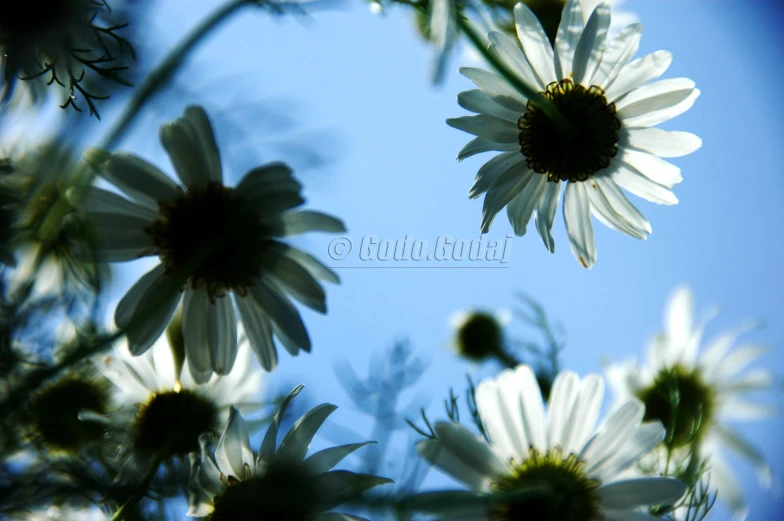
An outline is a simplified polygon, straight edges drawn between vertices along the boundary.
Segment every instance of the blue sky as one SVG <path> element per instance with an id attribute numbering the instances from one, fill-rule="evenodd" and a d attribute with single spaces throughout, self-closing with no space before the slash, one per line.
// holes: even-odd
<path id="1" fill-rule="evenodd" d="M 709 326 L 708 335 L 757 317 L 767 325 L 744 339 L 772 346 L 763 363 L 781 373 L 784 330 L 780 301 L 784 292 L 784 246 L 778 233 L 784 223 L 784 146 L 784 104 L 779 100 L 784 68 L 777 50 L 782 42 L 777 30 L 783 11 L 772 2 L 631 0 L 625 5 L 638 15 L 645 27 L 640 54 L 667 48 L 675 57 L 666 77 L 691 77 L 703 92 L 693 109 L 662 127 L 695 132 L 705 143 L 697 153 L 674 161 L 683 171 L 684 182 L 674 190 L 681 204 L 668 208 L 641 201 L 638 206 L 654 227 L 648 241 L 630 239 L 595 223 L 598 262 L 590 272 L 580 267 L 569 251 L 560 210 L 555 226 L 556 254 L 549 254 L 534 231 L 512 242 L 509 263 L 493 269 L 403 269 L 375 264 L 371 269 L 340 268 L 363 264 L 354 254 L 341 263 L 328 258 L 329 237 L 304 237 L 298 244 L 335 267 L 344 282 L 328 289 L 328 316 L 302 311 L 314 342 L 313 354 L 293 359 L 284 353 L 273 379 L 304 382 L 311 399 L 341 405 L 333 420 L 368 436 L 371 425 L 352 409 L 331 367 L 339 359 L 346 359 L 363 375 L 371 356 L 391 346 L 395 339 L 406 338 L 430 365 L 415 392 L 430 399 L 430 418 L 444 416 L 440 404 L 450 388 L 464 389 L 465 373 L 490 376 L 496 368 L 471 368 L 450 353 L 448 317 L 462 307 L 498 308 L 515 306 L 515 292 L 521 290 L 539 300 L 569 334 L 563 365 L 580 373 L 600 371 L 602 358 L 617 360 L 641 355 L 648 339 L 660 326 L 665 298 L 678 283 L 693 286 L 700 310 L 717 303 L 724 312 Z M 472 85 L 455 71 L 463 59 L 456 54 L 444 85 L 436 89 L 428 83 L 429 52 L 402 10 L 392 9 L 384 16 L 373 16 L 359 1 L 347 10 L 316 12 L 310 20 L 273 19 L 264 13 L 247 12 L 228 23 L 195 53 L 180 77 L 177 101 L 158 111 L 147 111 L 119 148 L 130 149 L 156 163 L 169 165 L 157 140 L 157 125 L 179 115 L 186 104 L 201 103 L 213 113 L 239 122 L 237 127 L 217 126 L 219 146 L 239 152 L 224 155 L 233 182 L 248 168 L 263 162 L 286 158 L 299 170 L 309 207 L 341 216 L 349 228 L 347 235 L 357 247 L 366 233 L 384 239 L 421 238 L 433 245 L 442 233 L 469 240 L 479 237 L 481 200 L 470 201 L 466 194 L 486 154 L 459 163 L 453 158 L 470 136 L 447 126 L 443 120 L 465 114 L 454 98 Z M 168 48 L 218 2 L 171 0 L 154 5 L 149 30 L 159 52 Z M 738 427 L 762 450 L 780 476 L 784 473 L 780 433 L 784 424 L 780 418 Z M 784 504 L 779 493 L 758 493 L 751 470 L 739 461 L 738 475 L 751 502 L 751 519 L 773 519 Z M 285 143 L 306 145 L 322 152 L 328 161 L 317 169 Z M 137 263 L 117 277 L 116 291 L 125 291 L 144 264 Z M 502 214 L 488 236 L 503 239 L 512 231 Z M 279 114 L 274 118 L 252 108 L 259 103 Z M 726 511 L 717 509 L 713 520 L 728 519 Z M 760 397 L 781 404 L 780 393 Z M 433 486 L 447 483 L 433 476 Z"/>

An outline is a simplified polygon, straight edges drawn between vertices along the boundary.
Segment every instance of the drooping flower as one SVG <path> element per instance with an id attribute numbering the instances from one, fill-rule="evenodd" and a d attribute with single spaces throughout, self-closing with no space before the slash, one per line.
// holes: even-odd
<path id="1" fill-rule="evenodd" d="M 121 341 L 113 352 L 95 360 L 96 367 L 115 385 L 114 401 L 120 413 L 126 412 L 131 424 L 128 448 L 144 457 L 163 452 L 167 456 L 183 456 L 198 450 L 198 437 L 205 432 L 218 433 L 220 426 L 227 420 L 231 406 L 239 406 L 248 414 L 257 411 L 261 406 L 262 371 L 252 360 L 250 348 L 245 341 L 241 343 L 234 368 L 225 376 L 213 375 L 208 382 L 199 384 L 195 381 L 188 367 L 178 367 L 170 340 L 164 335 L 142 356 L 132 356 L 125 342 Z"/>
<path id="2" fill-rule="evenodd" d="M 104 97 L 105 92 L 93 92 L 90 83 L 99 78 L 108 79 L 120 84 L 131 85 L 119 75 L 134 57 L 132 46 L 117 31 L 126 25 L 109 19 L 111 11 L 106 1 L 86 0 L 49 0 L 42 2 L 16 2 L 13 10 L 6 10 L 0 20 L 0 66 L 2 73 L 0 80 L 0 104 L 21 98 L 15 94 L 19 81 L 23 82 L 29 96 L 34 102 L 41 98 L 47 86 L 62 88 L 63 107 L 70 105 L 81 111 L 76 102 L 78 97 L 87 102 L 91 114 L 95 112 L 93 101 Z"/>
<path id="3" fill-rule="evenodd" d="M 604 382 L 597 374 L 581 379 L 570 371 L 561 372 L 555 380 L 550 400 L 546 408 L 533 370 L 526 364 L 504 371 L 495 379 L 488 379 L 478 385 L 475 396 L 479 414 L 489 437 L 489 442 L 461 426 L 450 423 L 439 423 L 434 427 L 437 438 L 419 441 L 418 448 L 423 457 L 476 492 L 488 495 L 510 494 L 536 488 L 547 490 L 547 495 L 478 507 L 460 512 L 465 520 L 499 520 L 536 519 L 544 521 L 623 521 L 655 519 L 639 510 L 643 507 L 672 504 L 685 492 L 685 485 L 676 479 L 657 477 L 625 479 L 621 475 L 662 441 L 665 433 L 660 422 L 642 424 L 645 406 L 634 398 L 624 403 L 597 430 L 596 426 L 604 393 Z"/>
<path id="4" fill-rule="evenodd" d="M 642 28 L 638 23 L 626 27 L 614 40 L 606 41 L 611 19 L 608 3 L 599 4 L 585 25 L 579 0 L 569 0 L 564 9 L 553 49 L 532 10 L 520 3 L 515 8 L 516 30 L 522 49 L 502 32 L 489 32 L 490 50 L 524 84 L 549 102 L 549 109 L 519 92 L 501 75 L 468 66 L 459 70 L 480 88 L 459 94 L 458 104 L 477 115 L 446 120 L 449 125 L 477 136 L 458 153 L 458 160 L 487 151 L 501 152 L 481 167 L 468 197 L 476 198 L 485 193 L 481 231 L 487 233 L 495 217 L 505 206 L 516 235 L 523 236 L 532 216 L 547 249 L 554 253 L 554 240 L 551 232 L 563 185 L 565 185 L 563 211 L 571 251 L 584 267 L 590 268 L 597 261 L 591 214 L 614 230 L 643 240 L 652 230 L 649 223 L 620 189 L 659 204 L 677 204 L 671 188 L 682 180 L 679 168 L 661 158 L 687 155 L 701 146 L 701 139 L 690 133 L 660 130 L 654 127 L 688 110 L 699 95 L 693 81 L 683 78 L 655 81 L 668 67 L 673 56 L 662 50 L 629 62 L 638 49 Z"/>
<path id="5" fill-rule="evenodd" d="M 320 212 L 293 210 L 304 203 L 300 185 L 286 164 L 273 163 L 250 170 L 235 188 L 224 187 L 221 160 L 210 122 L 202 108 L 191 105 L 180 119 L 161 127 L 160 138 L 184 186 L 180 186 L 154 166 L 131 154 L 93 151 L 88 156 L 104 178 L 119 188 L 128 198 L 92 186 L 83 200 L 95 235 L 95 244 L 84 245 L 84 254 L 114 263 L 156 254 L 162 262 L 134 284 L 116 308 L 115 323 L 127 331 L 130 351 L 135 355 L 143 354 L 162 333 L 178 304 L 182 301 L 185 347 L 193 378 L 202 383 L 211 373 L 226 374 L 232 369 L 237 351 L 238 312 L 251 344 L 263 367 L 269 371 L 277 366 L 277 352 L 272 339 L 273 333 L 292 356 L 311 349 L 310 337 L 290 297 L 321 313 L 326 313 L 326 294 L 318 279 L 338 283 L 339 277 L 312 256 L 279 240 L 311 231 L 345 232 L 342 221 Z"/>
<path id="6" fill-rule="evenodd" d="M 205 517 L 211 521 L 237 521 L 248 519 L 316 520 L 320 521 L 349 520 L 363 520 L 358 517 L 329 511 L 367 490 L 392 481 L 381 477 L 331 469 L 347 456 L 368 443 L 351 444 L 328 448 L 306 457 L 312 439 L 326 418 L 337 408 L 333 405 L 322 404 L 305 413 L 294 425 L 278 446 L 277 439 L 279 426 L 287 405 L 303 386 L 297 386 L 283 402 L 267 431 L 257 454 L 250 447 L 248 430 L 242 417 L 236 409 L 232 409 L 228 423 L 215 449 L 211 448 L 211 436 L 205 434 L 200 439 L 201 453 L 191 455 L 190 508 L 187 515 Z"/>
<path id="7" fill-rule="evenodd" d="M 86 372 L 72 372 L 42 388 L 32 395 L 29 407 L 33 438 L 42 444 L 54 454 L 74 454 L 102 439 L 107 431 L 106 422 L 82 416 L 86 413 L 100 416 L 108 413 L 112 404 L 111 395 L 108 382 Z"/>
<path id="8" fill-rule="evenodd" d="M 450 324 L 455 333 L 453 343 L 455 351 L 461 356 L 471 361 L 480 362 L 492 357 L 503 356 L 505 353 L 503 328 L 510 322 L 511 318 L 510 312 L 503 308 L 492 314 L 478 310 L 459 310 L 450 317 Z"/>
<path id="9" fill-rule="evenodd" d="M 774 408 L 747 400 L 748 393 L 767 390 L 775 376 L 767 369 L 745 369 L 767 350 L 761 345 L 745 345 L 732 349 L 740 335 L 748 329 L 749 325 L 724 332 L 707 343 L 699 357 L 706 320 L 695 324 L 693 292 L 685 286 L 673 291 L 665 312 L 664 332 L 656 336 L 649 345 L 647 365 L 641 365 L 633 361 L 613 364 L 607 368 L 608 379 L 618 399 L 625 400 L 634 395 L 646 403 L 646 420 L 657 420 L 663 422 L 668 434 L 654 457 L 661 462 L 670 462 L 673 468 L 695 453 L 707 462 L 709 483 L 719 491 L 718 498 L 728 504 L 739 518 L 745 518 L 747 509 L 740 487 L 729 464 L 723 455 L 726 448 L 752 462 L 762 486 L 769 486 L 772 477 L 771 468 L 762 455 L 730 425 L 729 421 L 759 419 L 774 414 Z"/>

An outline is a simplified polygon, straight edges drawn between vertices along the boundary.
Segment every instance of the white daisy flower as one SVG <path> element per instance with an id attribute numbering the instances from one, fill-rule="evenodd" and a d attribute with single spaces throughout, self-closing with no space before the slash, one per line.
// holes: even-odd
<path id="1" fill-rule="evenodd" d="M 227 426 L 213 452 L 210 435 L 200 437 L 201 453 L 191 455 L 190 507 L 188 515 L 223 521 L 237 521 L 247 519 L 303 519 L 323 521 L 361 521 L 360 517 L 328 511 L 369 489 L 392 481 L 385 478 L 331 469 L 347 456 L 367 443 L 351 444 L 328 448 L 306 457 L 312 439 L 324 421 L 338 407 L 328 404 L 320 405 L 301 416 L 278 446 L 277 439 L 279 426 L 288 403 L 303 387 L 298 385 L 283 402 L 268 429 L 257 454 L 250 448 L 248 430 L 242 417 L 236 409 L 232 410 Z"/>
<path id="2" fill-rule="evenodd" d="M 453 349 L 460 355 L 471 361 L 479 362 L 491 357 L 499 357 L 508 356 L 504 346 L 504 338 L 503 329 L 511 322 L 511 313 L 508 309 L 502 308 L 491 314 L 485 311 L 464 309 L 459 310 L 452 314 L 449 321 L 450 325 L 453 330 Z"/>
<path id="3" fill-rule="evenodd" d="M 709 342 L 698 357 L 704 329 L 713 312 L 705 320 L 694 323 L 694 297 L 690 289 L 682 286 L 673 293 L 666 308 L 663 333 L 654 338 L 649 347 L 647 365 L 628 362 L 611 365 L 607 370 L 608 380 L 620 401 L 634 395 L 646 402 L 646 419 L 662 421 L 669 433 L 657 454 L 663 463 L 669 459 L 674 464 L 681 463 L 697 445 L 699 456 L 708 460 L 710 485 L 719 491 L 719 499 L 726 502 L 739 518 L 745 518 L 747 510 L 740 486 L 723 454 L 728 449 L 749 460 L 757 472 L 760 484 L 766 487 L 771 484 L 772 472 L 764 457 L 729 425 L 728 421 L 760 419 L 775 414 L 775 408 L 748 401 L 747 396 L 750 392 L 767 390 L 775 377 L 768 369 L 745 369 L 767 350 L 760 345 L 745 345 L 732 349 L 738 338 L 749 326 L 741 327 L 722 333 Z M 673 403 L 673 392 L 680 399 Z"/>
<path id="4" fill-rule="evenodd" d="M 107 262 L 127 261 L 156 254 L 162 262 L 142 277 L 127 293 L 116 308 L 115 323 L 127 331 L 130 350 L 135 356 L 145 352 L 162 333 L 178 304 L 182 301 L 185 348 L 193 377 L 203 383 L 212 371 L 226 375 L 233 366 L 237 351 L 237 311 L 261 365 L 269 371 L 277 366 L 277 353 L 272 338 L 274 334 L 292 356 L 311 349 L 310 337 L 290 297 L 319 312 L 326 313 L 325 292 L 318 279 L 338 283 L 338 276 L 310 255 L 279 240 L 311 231 L 344 232 L 344 224 L 334 217 L 314 211 L 295 211 L 304 201 L 300 193 L 302 187 L 286 164 L 273 163 L 250 170 L 235 188 L 224 187 L 220 156 L 209 120 L 202 107 L 188 107 L 183 117 L 161 127 L 160 138 L 184 186 L 180 186 L 157 168 L 132 154 L 92 152 L 87 159 L 97 162 L 100 175 L 117 186 L 128 198 L 92 186 L 83 201 L 94 227 L 96 255 Z"/>
<path id="5" fill-rule="evenodd" d="M 643 28 L 638 24 L 629 25 L 614 40 L 606 42 L 611 10 L 605 2 L 597 7 L 585 26 L 579 0 L 566 3 L 553 50 L 536 16 L 525 5 L 519 4 L 514 9 L 518 39 L 522 47 L 500 32 L 489 32 L 490 50 L 532 91 L 551 102 L 547 110 L 530 101 L 499 74 L 469 67 L 459 70 L 480 88 L 459 94 L 459 105 L 479 115 L 446 120 L 449 125 L 477 136 L 458 153 L 458 160 L 487 151 L 502 152 L 481 167 L 468 197 L 476 198 L 485 193 L 481 231 L 487 233 L 495 217 L 505 207 L 516 234 L 522 237 L 533 214 L 545 246 L 553 253 L 554 241 L 551 232 L 563 184 L 564 189 L 564 217 L 571 250 L 584 267 L 590 268 L 597 261 L 591 214 L 611 228 L 642 240 L 652 231 L 649 223 L 626 197 L 620 188 L 660 205 L 678 203 L 670 188 L 682 180 L 679 168 L 660 158 L 683 156 L 701 147 L 701 140 L 694 134 L 656 129 L 655 125 L 669 120 L 690 108 L 699 94 L 692 81 L 683 77 L 652 82 L 666 70 L 673 56 L 662 50 L 629 62 L 637 50 Z M 546 113 L 551 109 L 557 116 L 555 124 Z"/>
<path id="6" fill-rule="evenodd" d="M 641 509 L 649 506 L 674 503 L 685 492 L 685 485 L 675 479 L 655 477 L 636 479 L 619 479 L 622 473 L 661 442 L 666 432 L 659 422 L 643 424 L 644 406 L 637 400 L 629 400 L 620 407 L 597 429 L 596 425 L 604 395 L 604 383 L 599 375 L 590 375 L 581 380 L 575 373 L 563 371 L 555 379 L 550 401 L 546 408 L 533 370 L 528 365 L 520 365 L 514 370 L 503 370 L 496 379 L 489 379 L 479 383 L 475 394 L 478 411 L 490 439 L 489 443 L 463 427 L 452 423 L 438 423 L 435 428 L 437 438 L 419 441 L 418 448 L 423 457 L 476 492 L 487 494 L 508 494 L 534 487 L 545 487 L 550 491 L 547 498 L 499 504 L 460 512 L 460 519 L 514 520 L 528 518 L 564 521 L 637 521 L 657 519 Z"/>
<path id="7" fill-rule="evenodd" d="M 198 436 L 205 432 L 218 432 L 219 426 L 226 422 L 231 406 L 237 406 L 247 413 L 258 411 L 261 406 L 262 369 L 253 363 L 250 347 L 243 341 L 239 347 L 236 364 L 231 372 L 225 376 L 213 375 L 208 382 L 201 384 L 196 382 L 187 366 L 179 371 L 170 342 L 164 334 L 143 356 L 133 356 L 122 340 L 113 352 L 95 360 L 97 368 L 115 385 L 114 400 L 119 409 L 134 413 L 131 436 L 133 450 L 143 454 L 157 454 L 167 446 L 168 455 L 184 455 L 198 450 Z"/>

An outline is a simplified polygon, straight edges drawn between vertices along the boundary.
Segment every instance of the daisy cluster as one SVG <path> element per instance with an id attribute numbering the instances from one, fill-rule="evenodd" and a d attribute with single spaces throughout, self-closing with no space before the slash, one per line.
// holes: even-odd
<path id="1" fill-rule="evenodd" d="M 180 116 L 159 126 L 158 139 L 169 165 L 156 164 L 132 152 L 112 149 L 154 92 L 162 88 L 195 43 L 238 9 L 253 6 L 279 14 L 300 13 L 316 2 L 268 2 L 232 0 L 206 18 L 140 86 L 109 136 L 79 153 L 69 139 L 4 154 L 0 166 L 0 248 L 2 312 L 0 410 L 0 519 L 175 519 L 180 514 L 212 521 L 405 519 L 591 521 L 698 521 L 708 517 L 717 498 L 740 520 L 749 512 L 726 452 L 747 458 L 764 488 L 775 480 L 773 470 L 758 450 L 741 436 L 733 422 L 771 416 L 775 408 L 748 399 L 748 393 L 767 390 L 776 380 L 772 371 L 750 367 L 765 351 L 757 345 L 736 345 L 745 327 L 702 341 L 707 320 L 696 320 L 691 289 L 678 287 L 667 304 L 663 330 L 651 340 L 645 364 L 631 358 L 606 364 L 604 376 L 562 369 L 563 335 L 539 304 L 523 295 L 521 310 L 460 310 L 452 319 L 454 354 L 473 365 L 502 369 L 466 389 L 468 413 L 461 422 L 456 394 L 446 401 L 446 419 L 414 421 L 397 413 L 394 404 L 423 371 L 402 347 L 374 366 L 367 382 L 346 371 L 342 382 L 359 410 L 375 417 L 374 439 L 334 445 L 340 428 L 321 429 L 338 406 L 299 399 L 303 385 L 274 390 L 272 372 L 319 343 L 306 326 L 301 307 L 327 315 L 327 288 L 341 278 L 298 240 L 303 234 L 347 232 L 342 219 L 306 206 L 305 186 L 288 163 L 272 160 L 249 169 L 231 185 L 229 151 L 220 148 L 214 117 L 200 104 L 177 107 Z M 471 199 L 484 198 L 478 230 L 486 234 L 503 209 L 516 236 L 524 236 L 531 221 L 547 250 L 555 254 L 553 228 L 560 205 L 571 255 L 587 270 L 598 261 L 592 218 L 616 231 L 644 241 L 653 228 L 627 193 L 660 205 L 674 205 L 682 170 L 669 160 L 696 152 L 703 142 L 693 133 L 658 128 L 691 108 L 701 93 L 689 78 L 663 78 L 674 57 L 664 49 L 636 58 L 643 30 L 632 13 L 611 14 L 622 2 L 575 0 L 372 0 L 371 11 L 379 15 L 394 5 L 411 11 L 418 31 L 433 49 L 432 82 L 441 82 L 457 48 L 471 44 L 478 65 L 458 69 L 476 88 L 458 94 L 458 105 L 472 114 L 448 119 L 447 124 L 474 137 L 457 153 L 458 160 L 490 152 L 468 192 Z M 123 67 L 112 65 L 131 45 L 117 34 L 123 24 L 103 26 L 105 2 L 65 0 L 49 2 L 41 13 L 31 4 L 0 20 L 3 114 L 17 110 L 18 83 L 48 77 L 67 91 L 69 106 L 80 93 L 94 113 L 96 96 L 85 88 L 87 72 L 118 82 Z M 151 261 L 104 316 L 110 268 L 141 259 Z M 393 434 L 404 429 L 417 438 L 406 444 L 414 462 L 384 462 Z M 520 341 L 510 330 L 515 317 L 541 331 L 543 342 Z M 450 489 L 421 490 L 428 470 Z M 605 403 L 606 384 L 614 397 Z"/>

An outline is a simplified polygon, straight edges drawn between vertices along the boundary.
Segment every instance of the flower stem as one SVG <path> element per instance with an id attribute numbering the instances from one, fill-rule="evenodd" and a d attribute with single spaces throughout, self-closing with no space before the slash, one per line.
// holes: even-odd
<path id="1" fill-rule="evenodd" d="M 541 109 L 556 126 L 567 135 L 571 133 L 571 125 L 562 115 L 553 102 L 536 89 L 531 87 L 525 82 L 502 60 L 494 53 L 490 51 L 486 43 L 482 37 L 464 16 L 458 16 L 458 24 L 461 30 L 472 44 L 493 67 L 519 92 L 534 105 Z"/>
<path id="2" fill-rule="evenodd" d="M 211 13 L 180 42 L 165 58 L 156 68 L 151 71 L 140 86 L 134 93 L 126 105 L 121 115 L 107 135 L 99 141 L 98 148 L 111 149 L 135 119 L 142 107 L 152 96 L 157 91 L 169 81 L 185 58 L 191 51 L 219 25 L 236 12 L 240 8 L 255 3 L 261 3 L 257 0 L 230 0 Z"/>
<path id="3" fill-rule="evenodd" d="M 155 459 L 142 480 L 136 490 L 115 513 L 109 521 L 120 521 L 126 517 L 131 509 L 137 505 L 144 495 L 144 493 L 157 472 L 164 458 L 164 454 L 167 453 L 170 443 L 167 443 L 165 448 L 160 451 L 156 455 Z"/>

